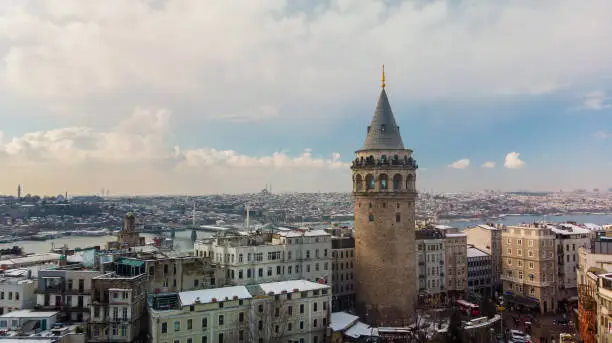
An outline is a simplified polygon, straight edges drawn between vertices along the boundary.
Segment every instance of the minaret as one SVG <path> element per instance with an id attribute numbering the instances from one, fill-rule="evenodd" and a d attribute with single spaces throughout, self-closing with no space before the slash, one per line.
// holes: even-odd
<path id="1" fill-rule="evenodd" d="M 414 318 L 415 312 L 417 280 L 415 236 L 415 203 L 417 196 L 415 181 L 417 165 L 412 156 L 412 150 L 405 148 L 385 91 L 385 74 L 383 65 L 381 91 L 372 121 L 368 127 L 365 141 L 361 149 L 357 150 L 352 166 L 355 226 L 356 298 L 356 308 L 359 315 L 371 325 L 393 325 Z"/>
<path id="2" fill-rule="evenodd" d="M 18 196 L 17 195 L 18 200 L 21 200 L 21 186 L 19 183 L 17 189 L 17 194 Z"/>

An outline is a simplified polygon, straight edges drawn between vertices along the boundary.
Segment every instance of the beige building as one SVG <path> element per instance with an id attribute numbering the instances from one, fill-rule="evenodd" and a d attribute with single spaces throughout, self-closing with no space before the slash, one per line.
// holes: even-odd
<path id="1" fill-rule="evenodd" d="M 550 227 L 544 224 L 525 224 L 518 226 L 509 226 L 502 234 L 502 273 L 501 278 L 506 301 L 508 305 L 518 307 L 529 307 L 542 313 L 557 311 L 556 272 L 555 234 Z"/>
<path id="2" fill-rule="evenodd" d="M 501 226 L 488 225 L 482 224 L 471 228 L 467 228 L 464 232 L 467 236 L 467 243 L 485 252 L 491 256 L 491 282 L 495 291 L 501 291 L 501 284 L 500 277 L 502 270 L 502 237 L 503 227 Z"/>
<path id="3" fill-rule="evenodd" d="M 576 270 L 578 282 L 579 305 L 578 307 L 579 327 L 581 339 L 585 342 L 612 342 L 612 255 L 608 254 L 604 254 L 592 253 L 589 249 L 579 248 L 579 262 Z"/>
<path id="4" fill-rule="evenodd" d="M 330 286 L 303 280 L 294 280 L 247 286 L 233 286 L 213 289 L 183 292 L 176 294 L 161 294 L 153 296 L 149 304 L 150 322 L 149 341 L 153 343 L 181 343 L 288 342 L 310 342 L 323 343 L 326 339 L 326 330 L 329 323 L 331 300 L 331 291 Z"/>
<path id="5" fill-rule="evenodd" d="M 415 204 L 417 193 L 415 184 L 417 165 L 412 156 L 412 150 L 405 148 L 385 90 L 383 71 L 383 87 L 363 145 L 357 152 L 351 167 L 352 171 L 355 226 L 355 269 L 356 309 L 358 314 L 370 324 L 389 325 L 393 322 L 409 321 L 414 315 L 417 295 L 414 274 L 416 269 L 415 234 Z"/>
<path id="6" fill-rule="evenodd" d="M 466 234 L 462 233 L 456 228 L 445 227 L 438 225 L 437 227 L 441 229 L 445 232 L 445 279 L 447 292 L 449 299 L 457 299 L 465 297 L 468 286 L 467 255 L 467 238 Z"/>
<path id="7" fill-rule="evenodd" d="M 444 302 L 446 299 L 447 286 L 445 280 L 445 262 L 446 258 L 445 247 L 445 235 L 444 231 L 434 228 L 426 228 L 415 231 L 416 242 L 417 260 L 416 280 L 418 289 L 418 305 L 423 306 L 433 302 Z"/>

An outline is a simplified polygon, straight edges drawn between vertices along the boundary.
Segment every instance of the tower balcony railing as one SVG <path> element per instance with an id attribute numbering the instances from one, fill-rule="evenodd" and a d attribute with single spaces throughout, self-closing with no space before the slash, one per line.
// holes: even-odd
<path id="1" fill-rule="evenodd" d="M 361 167 L 370 168 L 382 167 L 391 168 L 396 167 L 401 168 L 410 167 L 408 168 L 418 169 L 418 165 L 413 158 L 397 159 L 371 159 L 367 158 L 362 160 L 361 159 L 357 159 L 352 162 L 352 168 L 357 168 Z"/>

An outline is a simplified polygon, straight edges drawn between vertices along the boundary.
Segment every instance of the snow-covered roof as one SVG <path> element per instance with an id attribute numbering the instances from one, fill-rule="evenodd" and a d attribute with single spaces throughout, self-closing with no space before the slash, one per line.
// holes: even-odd
<path id="1" fill-rule="evenodd" d="M 440 225 L 434 225 L 434 227 L 441 230 L 445 230 L 454 229 L 454 228 L 450 226 L 444 225 L 438 224 Z"/>
<path id="2" fill-rule="evenodd" d="M 359 320 L 359 317 L 345 312 L 335 312 L 331 314 L 329 327 L 334 331 L 343 331 L 352 325 Z"/>
<path id="3" fill-rule="evenodd" d="M 197 290 L 193 291 L 181 292 L 179 294 L 182 306 L 193 305 L 198 299 L 200 303 L 211 303 L 213 299 L 220 301 L 225 301 L 225 298 L 232 299 L 236 296 L 240 299 L 249 299 L 253 296 L 250 294 L 245 286 L 234 286 L 230 287 Z"/>
<path id="4" fill-rule="evenodd" d="M 603 227 L 600 225 L 595 224 L 591 223 L 586 223 L 582 224 L 589 230 L 594 231 L 603 231 Z"/>
<path id="5" fill-rule="evenodd" d="M 58 312 L 56 311 L 33 311 L 30 309 L 23 309 L 25 310 L 20 310 L 7 313 L 0 315 L 0 317 L 5 318 L 48 318 L 58 314 Z"/>
<path id="6" fill-rule="evenodd" d="M 490 255 L 483 251 L 477 248 L 472 247 L 468 247 L 467 250 L 467 256 L 468 258 L 485 257 L 490 256 Z"/>
<path id="7" fill-rule="evenodd" d="M 376 328 L 373 328 L 364 323 L 360 322 L 355 323 L 352 327 L 351 327 L 347 330 L 346 330 L 344 334 L 352 338 L 358 338 L 362 336 L 370 337 L 373 336 L 377 336 L 378 332 Z"/>
<path id="8" fill-rule="evenodd" d="M 449 237 L 464 237 L 468 236 L 464 233 L 446 233 L 446 237 L 448 238 Z"/>
<path id="9" fill-rule="evenodd" d="M 304 280 L 289 280 L 287 281 L 260 284 L 259 286 L 265 294 L 273 293 L 276 294 L 280 294 L 284 291 L 289 293 L 296 289 L 300 292 L 314 290 L 327 289 L 331 287 L 328 285 L 312 282 Z"/>
<path id="10" fill-rule="evenodd" d="M 295 230 L 278 232 L 279 236 L 290 237 L 300 237 L 304 236 L 304 237 L 325 236 L 330 236 L 330 234 L 323 230 L 319 229 L 315 230 L 299 231 Z"/>
<path id="11" fill-rule="evenodd" d="M 479 224 L 481 225 L 477 225 L 478 227 L 488 230 L 500 230 L 500 229 L 489 225 L 483 224 Z"/>
<path id="12" fill-rule="evenodd" d="M 572 224 L 566 223 L 558 224 L 558 226 L 550 225 L 549 226 L 550 229 L 556 234 L 566 235 L 583 234 L 588 234 L 589 230 L 586 229 Z"/>

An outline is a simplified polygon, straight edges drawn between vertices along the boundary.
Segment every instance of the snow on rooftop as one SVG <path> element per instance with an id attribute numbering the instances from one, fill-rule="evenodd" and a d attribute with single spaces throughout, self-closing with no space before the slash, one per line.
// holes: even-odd
<path id="1" fill-rule="evenodd" d="M 250 294 L 245 286 L 231 286 L 233 287 L 228 287 L 209 289 L 196 290 L 194 291 L 180 292 L 179 296 L 182 306 L 193 305 L 198 298 L 201 303 L 211 303 L 215 299 L 218 301 L 225 301 L 225 298 L 232 299 L 236 296 L 240 299 L 249 299 L 253 296 Z"/>
<path id="2" fill-rule="evenodd" d="M 331 287 L 329 285 L 321 284 L 304 280 L 291 280 L 287 281 L 260 284 L 259 286 L 266 295 L 272 292 L 275 294 L 280 294 L 284 291 L 289 292 L 293 292 L 294 288 L 301 292 L 304 291 L 327 289 Z"/>
<path id="3" fill-rule="evenodd" d="M 491 230 L 495 231 L 496 230 L 500 230 L 500 229 L 489 225 L 483 224 L 479 224 L 481 225 L 476 225 L 479 227 L 487 230 Z"/>
<path id="4" fill-rule="evenodd" d="M 588 230 L 595 231 L 603 231 L 603 227 L 599 225 L 591 223 L 585 223 L 583 224 Z"/>
<path id="5" fill-rule="evenodd" d="M 352 338 L 358 338 L 362 336 L 369 337 L 378 335 L 378 332 L 376 328 L 373 328 L 364 323 L 358 321 L 358 322 L 347 330 L 346 330 L 344 334 Z"/>
<path id="6" fill-rule="evenodd" d="M 343 331 L 352 325 L 359 320 L 359 317 L 345 312 L 335 312 L 331 314 L 329 327 L 334 331 Z"/>
<path id="7" fill-rule="evenodd" d="M 52 253 L 43 253 L 41 254 L 36 254 L 28 256 L 16 258 L 5 260 L 0 261 L 0 265 L 26 264 L 29 263 L 45 262 L 55 260 L 59 260 L 61 256 L 60 254 Z"/>
<path id="8" fill-rule="evenodd" d="M 304 237 L 323 236 L 330 236 L 330 234 L 325 231 L 320 229 L 315 229 L 317 230 L 299 231 L 295 230 L 278 232 L 279 236 L 290 237 L 299 237 L 306 236 Z"/>
<path id="9" fill-rule="evenodd" d="M 446 237 L 465 237 L 468 236 L 464 233 L 446 233 Z"/>
<path id="10" fill-rule="evenodd" d="M 581 234 L 585 234 L 589 233 L 589 230 L 572 224 L 567 223 L 563 223 L 556 226 L 552 225 L 548 225 L 549 228 L 556 234 L 566 235 Z"/>
<path id="11" fill-rule="evenodd" d="M 485 257 L 490 256 L 490 255 L 483 251 L 477 248 L 472 247 L 468 247 L 467 250 L 467 256 L 468 258 Z"/>
<path id="12" fill-rule="evenodd" d="M 434 227 L 441 230 L 445 230 L 454 229 L 453 227 L 445 225 L 441 225 L 441 224 L 439 225 L 435 225 Z"/>
<path id="13" fill-rule="evenodd" d="M 33 311 L 30 309 L 23 309 L 25 310 L 20 310 L 7 313 L 0 315 L 0 318 L 48 318 L 58 314 L 60 312 L 54 311 Z"/>

